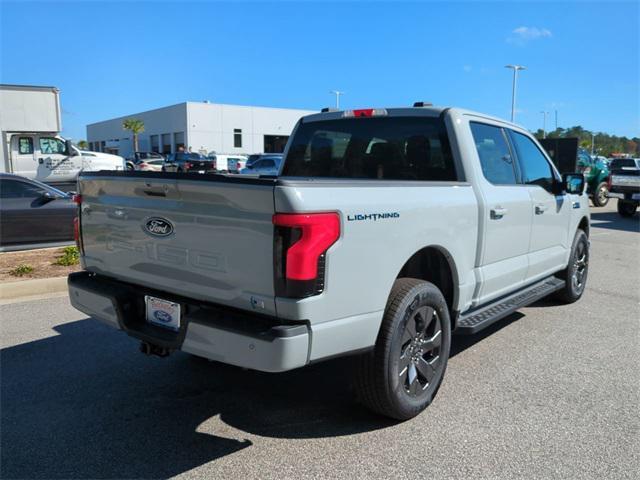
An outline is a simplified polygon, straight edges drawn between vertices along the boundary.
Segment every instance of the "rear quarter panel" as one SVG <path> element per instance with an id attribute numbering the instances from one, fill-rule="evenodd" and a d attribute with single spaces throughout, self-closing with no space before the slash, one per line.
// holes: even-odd
<path id="1" fill-rule="evenodd" d="M 308 319 L 312 325 L 370 313 L 377 323 L 375 328 L 377 332 L 389 293 L 401 268 L 414 253 L 427 246 L 439 247 L 454 259 L 456 286 L 461 289 L 473 288 L 474 282 L 473 274 L 478 226 L 477 204 L 472 188 L 464 183 L 349 181 L 314 181 L 295 182 L 275 187 L 275 208 L 277 212 L 339 212 L 341 220 L 341 234 L 339 240 L 328 250 L 326 258 L 326 285 L 323 294 L 300 301 L 276 298 L 276 306 L 279 316 L 294 319 Z M 373 220 L 359 220 L 357 215 L 392 213 L 392 217 Z"/>

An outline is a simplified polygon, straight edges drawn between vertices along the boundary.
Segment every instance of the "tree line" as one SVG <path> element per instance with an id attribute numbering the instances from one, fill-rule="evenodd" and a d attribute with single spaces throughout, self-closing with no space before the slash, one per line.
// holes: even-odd
<path id="1" fill-rule="evenodd" d="M 602 132 L 592 132 L 580 126 L 576 126 L 566 129 L 560 128 L 547 132 L 547 138 L 578 138 L 580 146 L 591 152 L 592 142 L 592 133 L 596 135 L 593 137 L 594 149 L 594 153 L 605 157 L 609 157 L 615 153 L 620 153 L 629 154 L 634 157 L 640 157 L 640 138 L 636 137 L 630 138 L 623 136 L 610 135 Z M 539 139 L 543 138 L 543 130 L 539 129 L 533 133 Z"/>

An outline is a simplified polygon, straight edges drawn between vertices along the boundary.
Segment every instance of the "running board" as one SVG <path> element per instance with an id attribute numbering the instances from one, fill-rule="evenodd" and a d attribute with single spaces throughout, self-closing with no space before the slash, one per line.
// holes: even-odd
<path id="1" fill-rule="evenodd" d="M 465 335 L 473 334 L 481 330 L 521 308 L 531 304 L 544 297 L 558 290 L 562 289 L 565 285 L 565 281 L 552 276 L 530 286 L 483 306 L 477 308 L 460 316 L 455 333 Z"/>

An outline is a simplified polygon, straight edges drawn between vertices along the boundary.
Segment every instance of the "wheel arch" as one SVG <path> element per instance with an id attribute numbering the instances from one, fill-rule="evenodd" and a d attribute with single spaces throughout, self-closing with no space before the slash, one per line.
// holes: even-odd
<path id="1" fill-rule="evenodd" d="M 588 238 L 589 236 L 590 225 L 588 217 L 587 216 L 583 216 L 580 221 L 578 225 L 578 229 L 580 229 L 584 231 Z"/>
<path id="2" fill-rule="evenodd" d="M 456 320 L 455 310 L 458 303 L 459 293 L 459 278 L 457 269 L 452 255 L 447 249 L 439 245 L 430 245 L 421 248 L 410 256 L 405 262 L 396 276 L 396 280 L 400 278 L 416 278 L 430 282 L 437 286 L 443 294 L 448 305 L 453 328 Z"/>

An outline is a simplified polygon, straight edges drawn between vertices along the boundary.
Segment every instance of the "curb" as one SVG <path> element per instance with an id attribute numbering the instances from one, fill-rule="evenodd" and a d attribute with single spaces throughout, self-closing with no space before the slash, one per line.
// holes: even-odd
<path id="1" fill-rule="evenodd" d="M 10 282 L 4 283 L 0 283 L 0 300 L 11 300 L 23 297 L 29 297 L 38 295 L 67 292 L 67 276 L 63 277 L 58 277 Z"/>

